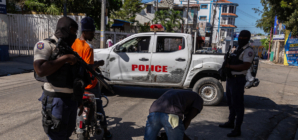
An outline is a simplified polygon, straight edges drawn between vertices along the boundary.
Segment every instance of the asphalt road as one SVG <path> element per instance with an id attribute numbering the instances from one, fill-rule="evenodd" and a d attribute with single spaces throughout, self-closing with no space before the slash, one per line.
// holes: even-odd
<path id="1" fill-rule="evenodd" d="M 258 76 L 261 82 L 259 87 L 246 90 L 245 95 L 245 116 L 242 131 L 242 136 L 234 139 L 277 139 L 280 137 L 291 140 L 297 129 L 298 99 L 298 73 L 298 69 L 290 67 L 283 67 L 265 64 L 260 64 Z M 9 76 L 0 77 L 0 140 L 13 140 L 17 139 L 26 140 L 43 140 L 47 138 L 41 125 L 41 103 L 37 100 L 40 96 L 42 92 L 41 87 L 42 84 L 36 81 L 33 77 L 33 73 L 28 73 Z M 153 101 L 169 89 L 159 89 L 132 87 L 126 87 L 116 86 L 115 89 L 118 95 L 112 96 L 108 96 L 110 100 L 110 104 L 105 110 L 108 117 L 109 130 L 113 133 L 113 140 L 142 140 L 149 108 Z M 218 106 L 205 106 L 202 111 L 192 122 L 189 129 L 186 132 L 192 139 L 207 140 L 228 139 L 226 135 L 231 130 L 218 128 L 218 124 L 227 121 L 228 113 L 228 108 L 224 99 Z M 101 139 L 100 136 L 96 136 L 91 139 Z M 75 139 L 75 134 L 70 138 Z"/>

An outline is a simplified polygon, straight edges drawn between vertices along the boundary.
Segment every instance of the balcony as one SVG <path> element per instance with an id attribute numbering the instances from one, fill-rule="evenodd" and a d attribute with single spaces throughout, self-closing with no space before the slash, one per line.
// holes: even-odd
<path id="1" fill-rule="evenodd" d="M 228 24 L 221 24 L 221 26 L 220 24 L 221 28 L 237 28 L 237 26 Z"/>
<path id="2" fill-rule="evenodd" d="M 224 17 L 236 17 L 234 18 L 238 17 L 236 14 L 232 13 L 222 13 L 221 16 Z"/>

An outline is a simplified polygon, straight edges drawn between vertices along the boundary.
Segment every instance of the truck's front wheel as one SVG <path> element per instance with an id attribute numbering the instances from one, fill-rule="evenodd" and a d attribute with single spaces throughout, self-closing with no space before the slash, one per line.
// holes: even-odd
<path id="1" fill-rule="evenodd" d="M 193 91 L 197 93 L 201 96 L 204 101 L 204 105 L 216 105 L 220 103 L 223 98 L 224 90 L 222 84 L 216 79 L 212 77 L 206 77 L 201 79 L 196 82 L 193 88 Z"/>

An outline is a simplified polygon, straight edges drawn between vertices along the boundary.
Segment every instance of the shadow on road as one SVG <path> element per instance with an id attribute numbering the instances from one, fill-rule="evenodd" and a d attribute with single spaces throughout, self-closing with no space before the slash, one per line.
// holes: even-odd
<path id="1" fill-rule="evenodd" d="M 279 126 L 280 122 L 284 121 L 291 116 L 298 115 L 297 109 L 290 105 L 279 105 L 270 99 L 262 96 L 244 95 L 245 112 L 245 116 L 242 129 L 243 132 L 242 137 L 236 139 L 267 139 L 272 136 L 273 131 Z M 201 121 L 196 123 L 192 123 L 189 128 L 186 132 L 192 139 L 196 136 L 200 139 L 228 139 L 225 135 L 232 130 L 226 129 L 222 129 L 218 127 L 219 122 L 209 121 Z M 127 97 L 142 98 L 157 99 L 165 92 L 170 89 L 153 88 L 135 87 L 114 86 L 117 95 Z M 121 135 L 121 137 L 116 137 L 122 139 L 129 140 L 133 137 L 144 136 L 144 127 L 137 127 L 139 128 L 132 127 L 136 124 L 133 122 L 126 122 L 118 123 L 122 120 L 119 118 L 112 118 L 114 119 L 112 124 L 117 124 L 115 128 L 111 130 Z M 285 122 L 288 125 L 284 126 L 280 126 L 287 128 L 286 132 L 289 137 L 295 135 L 295 130 L 297 130 L 298 118 L 297 121 Z M 220 104 L 213 108 L 224 107 L 228 108 L 225 96 Z M 211 107 L 205 107 L 205 109 L 213 109 L 212 105 Z M 283 134 L 281 133 L 277 135 L 283 136 Z"/>
<path id="2" fill-rule="evenodd" d="M 114 92 L 115 90 L 116 95 L 127 97 L 142 98 L 155 99 L 159 98 L 162 94 L 169 90 L 170 90 L 170 88 L 166 89 L 167 88 L 155 88 L 141 87 L 123 86 L 113 86 Z M 110 95 L 112 94 L 107 94 Z"/>
<path id="3" fill-rule="evenodd" d="M 242 136 L 236 139 L 248 139 L 252 140 L 257 139 L 270 139 L 274 137 L 278 139 L 280 138 L 284 140 L 291 140 L 294 136 L 296 132 L 297 128 L 298 120 L 297 118 L 298 114 L 298 110 L 292 106 L 288 105 L 279 105 L 274 102 L 268 98 L 257 96 L 245 95 L 244 100 L 245 108 L 245 112 L 244 121 L 242 127 Z M 200 121 L 202 122 L 192 123 L 186 132 L 192 139 L 195 135 L 200 139 L 211 139 L 209 140 L 218 139 L 227 139 L 226 134 L 230 133 L 232 129 L 223 129 L 218 127 L 219 124 L 224 122 L 204 121 Z M 220 105 L 223 106 L 227 106 L 226 100 L 223 100 Z M 213 107 L 207 107 L 210 109 Z"/>
<path id="4" fill-rule="evenodd" d="M 132 140 L 133 137 L 139 137 L 144 135 L 145 127 L 143 126 L 137 126 L 135 122 L 121 122 L 122 120 L 122 118 L 114 117 L 109 117 L 108 119 L 107 117 L 108 125 L 113 127 L 110 130 L 112 134 L 113 132 L 113 137 L 109 140 Z M 102 135 L 98 136 L 95 136 L 90 138 L 90 140 L 100 140 L 102 139 Z"/>

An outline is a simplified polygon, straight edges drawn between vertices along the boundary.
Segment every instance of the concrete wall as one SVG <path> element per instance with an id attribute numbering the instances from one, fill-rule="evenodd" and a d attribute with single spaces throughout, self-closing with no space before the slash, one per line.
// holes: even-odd
<path id="1" fill-rule="evenodd" d="M 8 27 L 8 20 L 7 15 L 3 14 L 0 14 L 0 45 L 8 45 L 8 29 L 7 31 Z"/>
<path id="2" fill-rule="evenodd" d="M 284 52 L 285 54 L 284 41 L 282 40 L 278 41 L 273 41 L 273 45 L 271 51 L 275 52 L 274 53 L 274 58 L 273 62 L 283 64 L 284 62 Z"/>

